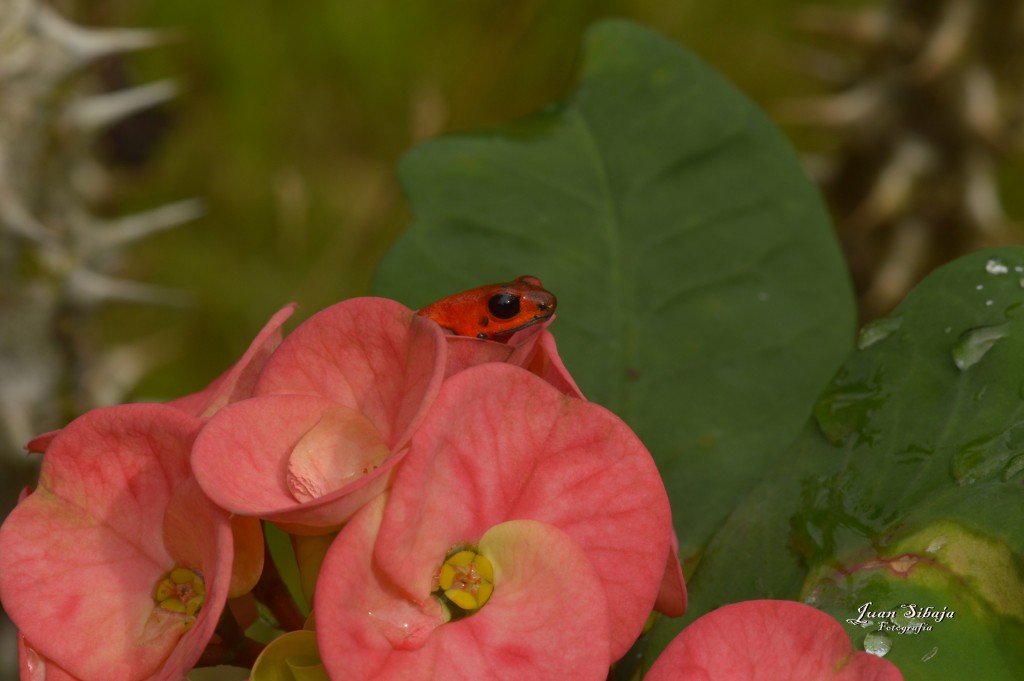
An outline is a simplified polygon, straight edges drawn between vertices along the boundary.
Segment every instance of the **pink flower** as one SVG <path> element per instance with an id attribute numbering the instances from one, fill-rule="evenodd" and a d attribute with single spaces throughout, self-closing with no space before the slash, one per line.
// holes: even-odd
<path id="1" fill-rule="evenodd" d="M 559 355 L 554 337 L 548 329 L 556 317 L 552 316 L 548 320 L 531 326 L 512 335 L 505 343 L 462 336 L 446 335 L 448 354 L 446 369 L 447 378 L 469 367 L 491 362 L 507 363 L 524 368 L 539 376 L 566 395 L 583 398 L 582 393 L 564 365 Z"/>
<path id="2" fill-rule="evenodd" d="M 250 397 L 258 377 L 270 356 L 282 341 L 281 327 L 294 313 L 296 305 L 292 302 L 276 312 L 252 341 L 244 354 L 235 364 L 213 381 L 203 390 L 172 401 L 167 404 L 197 417 L 209 418 L 225 405 Z M 233 561 L 232 585 L 228 596 L 234 597 L 248 592 L 257 583 L 263 568 L 264 548 L 262 527 L 258 518 L 234 515 L 231 519 L 235 557 Z"/>
<path id="3" fill-rule="evenodd" d="M 188 470 L 188 452 L 201 421 L 166 405 L 137 404 L 93 410 L 71 423 L 56 436 L 44 456 L 38 488 L 18 505 L 0 528 L 0 600 L 25 638 L 24 664 L 51 664 L 80 679 L 179 679 L 198 659 L 214 631 L 231 583 L 232 539 L 229 517 L 203 495 Z"/>
<path id="4" fill-rule="evenodd" d="M 664 615 L 671 617 L 678 617 L 684 614 L 687 608 L 688 598 L 681 564 L 678 557 L 678 538 L 673 530 L 671 541 L 671 546 L 666 559 L 665 569 L 655 605 L 655 610 Z"/>
<path id="5" fill-rule="evenodd" d="M 268 360 L 254 387 L 254 397 L 227 405 L 217 412 L 203 429 L 195 445 L 192 462 L 198 482 L 212 499 L 233 513 L 270 519 L 296 534 L 329 532 L 348 519 L 357 509 L 386 488 L 410 438 L 439 389 L 444 374 L 445 346 L 441 328 L 394 301 L 376 298 L 360 298 L 341 302 L 311 317 L 287 337 Z"/>
<path id="6" fill-rule="evenodd" d="M 898 668 L 890 662 L 864 652 L 855 652 L 847 635 L 840 624 L 826 613 L 796 601 L 754 600 L 727 605 L 704 615 L 681 632 L 668 646 L 650 669 L 644 681 L 788 681 L 792 679 L 812 679 L 824 681 L 903 681 Z"/>
<path id="7" fill-rule="evenodd" d="M 412 447 L 396 477 L 380 521 L 362 516 L 346 527 L 329 551 L 317 585 L 315 608 L 321 652 L 330 673 L 339 673 L 353 661 L 344 651 L 366 647 L 367 662 L 359 668 L 370 674 L 429 667 L 444 678 L 471 678 L 473 670 L 499 669 L 517 654 L 526 663 L 581 679 L 562 648 L 540 642 L 580 635 L 580 626 L 602 638 L 602 651 L 584 669 L 603 669 L 624 654 L 640 632 L 653 606 L 662 582 L 671 540 L 670 512 L 665 491 L 649 453 L 625 424 L 601 406 L 563 395 L 536 376 L 506 364 L 487 364 L 462 371 L 446 381 L 428 416 L 413 437 Z M 490 559 L 496 562 L 492 601 L 462 621 L 447 623 L 434 595 L 439 570 L 452 546 L 467 545 L 487 554 L 492 531 L 502 538 Z M 462 660 L 436 657 L 459 641 L 480 641 L 479 666 L 460 667 Z M 517 554 L 531 556 L 529 567 L 505 584 L 498 564 L 514 561 Z M 597 581 L 584 596 L 566 585 L 574 579 L 590 580 L 575 552 L 590 566 Z M 593 599 L 605 605 L 607 629 L 587 614 L 599 609 Z M 370 678 L 359 673 L 343 678 Z M 559 613 L 548 612 L 553 601 Z M 573 625 L 559 619 L 569 615 Z"/>
<path id="8" fill-rule="evenodd" d="M 426 595 L 420 603 L 398 595 L 388 577 L 373 565 L 373 544 L 381 522 L 386 496 L 374 500 L 352 519 L 332 545 L 322 568 L 315 604 L 319 646 L 326 670 L 335 681 L 350 680 L 431 679 L 558 680 L 567 678 L 600 681 L 607 677 L 608 623 L 607 606 L 601 582 L 583 551 L 560 530 L 545 523 L 527 520 L 509 521 L 492 527 L 479 538 L 478 547 L 493 567 L 494 594 L 476 613 L 455 622 L 446 622 L 447 615 L 438 601 Z M 437 571 L 446 554 L 442 549 L 432 570 Z"/>

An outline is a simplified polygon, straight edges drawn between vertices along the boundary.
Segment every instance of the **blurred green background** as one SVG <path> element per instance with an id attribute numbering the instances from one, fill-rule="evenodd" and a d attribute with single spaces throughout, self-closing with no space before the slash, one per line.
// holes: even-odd
<path id="1" fill-rule="evenodd" d="M 206 201 L 206 217 L 136 247 L 125 276 L 188 291 L 194 303 L 184 310 L 113 304 L 103 312 L 102 331 L 112 341 L 141 336 L 159 329 L 175 328 L 178 355 L 147 377 L 135 397 L 164 399 L 197 389 L 235 360 L 268 316 L 289 300 L 301 304 L 295 321 L 343 298 L 366 293 L 375 264 L 410 219 L 394 174 L 396 161 L 406 149 L 428 136 L 490 125 L 524 116 L 565 93 L 572 84 L 583 30 L 599 17 L 621 16 L 652 27 L 694 50 L 770 111 L 781 98 L 820 92 L 821 86 L 795 68 L 794 12 L 805 3 L 794 0 L 719 3 L 651 0 L 476 2 L 333 1 L 214 3 L 197 1 L 115 0 L 81 4 L 75 15 L 89 25 L 165 27 L 184 30 L 186 42 L 126 57 L 118 66 L 131 84 L 172 76 L 182 82 L 186 92 L 162 110 L 153 155 L 141 166 L 120 172 L 120 195 L 110 208 L 120 214 L 195 195 Z M 804 145 L 822 146 L 823 138 L 804 131 Z"/>

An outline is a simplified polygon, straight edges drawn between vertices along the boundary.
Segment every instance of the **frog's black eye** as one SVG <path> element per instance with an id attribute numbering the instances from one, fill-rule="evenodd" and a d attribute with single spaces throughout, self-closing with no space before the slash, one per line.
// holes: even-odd
<path id="1" fill-rule="evenodd" d="M 520 311 L 520 297 L 509 293 L 498 293 L 491 297 L 488 302 L 488 309 L 493 316 L 499 319 L 510 319 L 516 316 Z"/>

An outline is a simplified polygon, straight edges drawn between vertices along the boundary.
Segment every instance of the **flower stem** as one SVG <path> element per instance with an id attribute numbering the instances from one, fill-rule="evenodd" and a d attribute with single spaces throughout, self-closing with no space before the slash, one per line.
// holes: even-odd
<path id="1" fill-rule="evenodd" d="M 265 548 L 264 568 L 259 580 L 252 592 L 256 599 L 265 605 L 285 631 L 293 631 L 303 629 L 306 620 L 292 598 L 284 582 L 281 578 L 269 550 Z"/>
<path id="2" fill-rule="evenodd" d="M 217 625 L 215 636 L 207 646 L 195 667 L 215 666 L 228 664 L 251 668 L 264 648 L 264 645 L 247 637 L 239 625 L 230 609 L 226 607 Z"/>

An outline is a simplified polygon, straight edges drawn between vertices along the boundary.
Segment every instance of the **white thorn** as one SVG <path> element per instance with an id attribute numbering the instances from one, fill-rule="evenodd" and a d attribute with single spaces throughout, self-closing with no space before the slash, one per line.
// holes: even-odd
<path id="1" fill-rule="evenodd" d="M 114 300 L 183 307 L 189 304 L 190 297 L 182 292 L 152 285 L 114 278 L 81 267 L 77 267 L 69 272 L 65 280 L 65 286 L 70 300 L 84 306 L 90 306 Z"/>
<path id="2" fill-rule="evenodd" d="M 33 8 L 31 0 L 6 0 L 3 6 L 3 20 L 0 24 L 0 44 L 7 48 L 16 44 L 15 36 L 24 31 L 32 13 Z"/>
<path id="3" fill-rule="evenodd" d="M 116 53 L 138 50 L 170 43 L 180 39 L 180 35 L 173 32 L 166 32 L 138 29 L 93 29 L 82 27 L 68 21 L 46 5 L 39 4 L 33 22 L 39 33 L 51 39 L 67 51 L 74 65 L 80 65 L 104 56 Z"/>
<path id="4" fill-rule="evenodd" d="M 848 218 L 849 222 L 862 228 L 868 230 L 878 226 L 884 221 L 892 217 L 906 205 L 919 178 L 934 166 L 935 158 L 933 150 L 916 137 L 905 137 L 899 144 L 884 167 L 878 175 L 867 196 Z"/>
<path id="5" fill-rule="evenodd" d="M 40 430 L 39 418 L 51 416 L 56 411 L 53 396 L 58 383 L 61 364 L 60 352 L 53 338 L 53 318 L 56 302 L 50 286 L 42 281 L 22 284 L 3 290 L 3 311 L 0 315 L 0 409 L 0 431 L 6 429 L 15 446 L 11 451 L 21 451 L 24 443 Z"/>
<path id="6" fill-rule="evenodd" d="M 928 40 L 916 61 L 911 68 L 915 76 L 922 80 L 930 80 L 950 67 L 965 50 L 974 23 L 976 6 L 975 0 L 948 0 L 938 24 L 928 35 Z"/>
<path id="7" fill-rule="evenodd" d="M 14 196 L 3 184 L 3 178 L 0 176 L 0 225 L 5 227 L 13 233 L 37 244 L 44 245 L 53 241 L 54 236 L 53 231 L 34 217 L 27 209 L 18 197 Z"/>
<path id="8" fill-rule="evenodd" d="M 5 50 L 0 61 L 0 80 L 13 79 L 30 71 L 37 63 L 39 51 L 38 45 L 28 40 L 19 40 L 10 38 L 4 48 Z M 0 45 L 4 45 L 4 37 L 0 35 Z"/>
<path id="9" fill-rule="evenodd" d="M 32 215 L 14 188 L 8 173 L 9 169 L 12 165 L 7 154 L 7 150 L 0 146 L 0 229 L 6 229 L 13 233 L 38 244 L 44 244 L 53 238 L 52 231 Z"/>
<path id="10" fill-rule="evenodd" d="M 964 116 L 969 127 L 986 141 L 994 144 L 1000 135 L 1001 129 L 1001 115 L 995 80 L 992 74 L 982 66 L 973 64 L 966 70 L 964 80 Z"/>
<path id="11" fill-rule="evenodd" d="M 868 82 L 833 96 L 792 99 L 781 103 L 778 108 L 779 115 L 794 123 L 843 126 L 861 122 L 872 114 L 883 102 L 883 88 L 879 82 Z"/>
<path id="12" fill-rule="evenodd" d="M 978 230 L 989 236 L 993 236 L 1008 223 L 999 197 L 992 158 L 979 152 L 975 152 L 968 155 L 966 167 L 966 180 L 964 188 L 964 197 L 967 211 Z"/>
<path id="13" fill-rule="evenodd" d="M 165 205 L 151 210 L 126 216 L 109 222 L 105 225 L 98 225 L 94 233 L 99 235 L 96 240 L 101 244 L 100 248 L 115 248 L 141 240 L 151 235 L 180 225 L 196 219 L 203 214 L 203 203 L 198 199 L 189 199 Z"/>
<path id="14" fill-rule="evenodd" d="M 173 80 L 169 79 L 114 92 L 90 96 L 80 100 L 71 105 L 66 113 L 68 121 L 75 126 L 91 132 L 117 121 L 131 114 L 169 100 L 178 94 L 179 88 Z"/>

